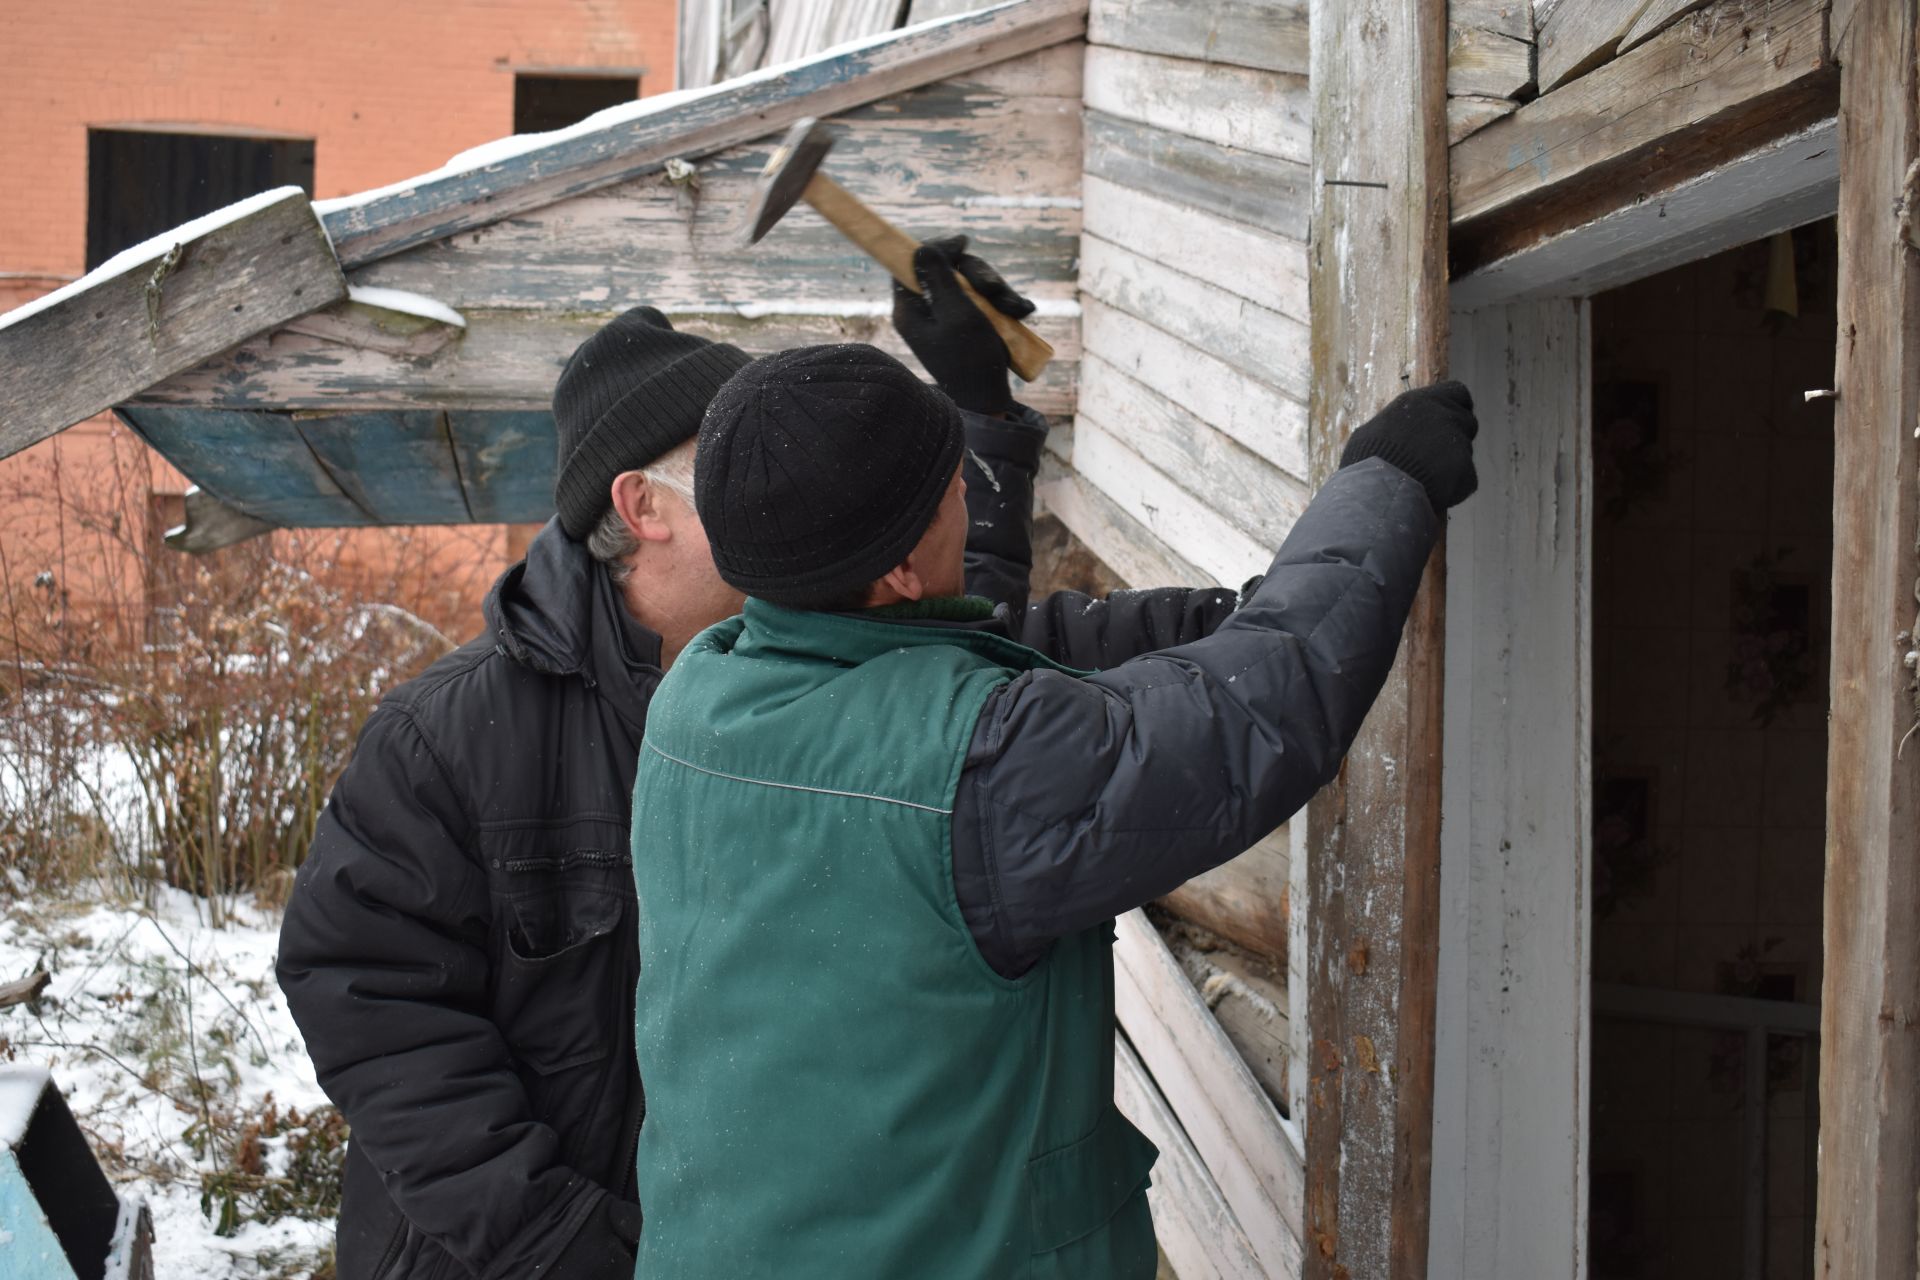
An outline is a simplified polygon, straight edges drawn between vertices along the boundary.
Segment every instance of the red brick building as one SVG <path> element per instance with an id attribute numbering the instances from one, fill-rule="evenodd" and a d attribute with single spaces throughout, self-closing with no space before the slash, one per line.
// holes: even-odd
<path id="1" fill-rule="evenodd" d="M 0 260 L 0 312 L 64 284 L 122 247 L 261 189 L 293 182 L 321 199 L 353 193 L 433 169 L 459 150 L 512 133 L 560 127 L 614 102 L 673 86 L 675 0 L 458 0 L 426 7 L 351 0 L 320 6 L 257 0 L 185 0 L 164 6 L 121 0 L 80 0 L 75 5 L 12 5 L 6 16 L 10 69 L 0 86 Z M 117 490 L 130 518 L 164 527 L 185 482 L 104 415 L 0 464 L 0 540 L 10 579 L 31 578 L 63 542 L 70 546 L 74 514 Z M 447 588 L 456 594 L 503 565 L 519 539 L 498 528 L 467 527 L 438 535 L 477 569 Z M 130 607 L 122 575 L 93 568 L 67 574 L 74 600 Z M 363 531 L 352 539 L 358 554 L 378 561 L 394 535 Z M 126 485 L 109 480 L 118 432 L 120 475 L 144 465 L 146 476 Z"/>

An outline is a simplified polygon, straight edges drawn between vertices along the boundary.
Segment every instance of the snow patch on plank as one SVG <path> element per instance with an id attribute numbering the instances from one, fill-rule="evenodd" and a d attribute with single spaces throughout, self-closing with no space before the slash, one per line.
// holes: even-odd
<path id="1" fill-rule="evenodd" d="M 39 1099 L 49 1083 L 50 1073 L 43 1067 L 14 1065 L 0 1068 L 0 1144 L 10 1149 L 17 1147 L 24 1137 Z"/>
<path id="2" fill-rule="evenodd" d="M 445 303 L 415 292 L 377 286 L 348 285 L 348 297 L 351 302 L 428 319 L 454 327 L 465 328 L 466 322 L 463 316 Z"/>
<path id="3" fill-rule="evenodd" d="M 0 315 L 0 330 L 9 327 L 138 267 L 161 258 L 180 246 L 292 196 L 304 196 L 304 191 L 296 186 L 285 186 L 261 193 L 192 220 L 122 251 L 75 281 Z"/>

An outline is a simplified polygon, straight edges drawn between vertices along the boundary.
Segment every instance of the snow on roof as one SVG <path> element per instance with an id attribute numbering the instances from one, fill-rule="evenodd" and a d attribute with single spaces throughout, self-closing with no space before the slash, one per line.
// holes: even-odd
<path id="1" fill-rule="evenodd" d="M 424 318 L 460 328 L 466 328 L 466 321 L 460 313 L 444 303 L 416 292 L 376 286 L 349 285 L 348 291 L 349 301 Z"/>
<path id="2" fill-rule="evenodd" d="M 21 1065 L 0 1066 L 0 1144 L 10 1149 L 18 1146 L 24 1135 L 43 1091 L 50 1085 L 50 1074 L 45 1068 Z"/>
<path id="3" fill-rule="evenodd" d="M 0 329 L 4 329 L 146 263 L 163 257 L 179 246 L 291 196 L 304 196 L 303 188 L 283 185 L 209 213 L 121 251 L 81 277 L 62 287 L 0 315 Z"/>
<path id="4" fill-rule="evenodd" d="M 886 30 L 857 38 L 804 57 L 751 71 L 701 88 L 673 90 L 608 107 L 571 126 L 552 131 L 512 135 L 484 143 L 457 154 L 436 170 L 355 194 L 315 202 L 315 210 L 322 217 L 410 191 L 424 185 L 496 165 L 512 158 L 683 106 L 691 102 L 789 74 L 799 67 L 881 45 L 902 37 L 966 19 L 977 19 L 981 13 L 1014 5 L 1022 0 L 1006 0 L 987 9 L 952 14 L 905 28 Z"/>

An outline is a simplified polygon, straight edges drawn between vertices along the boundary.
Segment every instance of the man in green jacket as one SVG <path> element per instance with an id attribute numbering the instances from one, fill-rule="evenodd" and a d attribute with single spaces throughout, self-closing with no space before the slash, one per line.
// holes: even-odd
<path id="1" fill-rule="evenodd" d="M 1330 779 L 1385 678 L 1443 510 L 1473 490 L 1471 401 L 1457 384 L 1407 393 L 1356 434 L 1343 461 L 1241 606 L 1208 636 L 1088 673 L 1011 640 L 1005 611 L 961 595 L 966 531 L 960 421 L 951 403 L 876 349 L 855 345 L 795 350 L 754 362 L 719 391 L 701 427 L 696 465 L 696 503 L 720 574 L 748 596 L 744 613 L 697 636 L 657 690 L 643 744 L 634 800 L 641 962 L 635 1033 L 650 1108 L 640 1143 L 640 1197 L 648 1213 L 637 1273 L 648 1278 L 1151 1278 L 1156 1254 L 1144 1192 L 1155 1151 L 1112 1107 L 1112 917 L 1245 850 Z"/>

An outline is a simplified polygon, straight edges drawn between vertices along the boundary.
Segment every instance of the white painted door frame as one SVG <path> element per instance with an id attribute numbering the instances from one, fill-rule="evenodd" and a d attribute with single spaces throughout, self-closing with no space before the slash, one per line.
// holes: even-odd
<path id="1" fill-rule="evenodd" d="M 1453 283 L 1453 369 L 1478 395 L 1480 491 L 1455 513 L 1449 538 L 1439 975 L 1429 1276 L 1434 1280 L 1583 1280 L 1586 1274 L 1590 1033 L 1591 467 L 1589 303 L 1592 294 L 1834 213 L 1839 163 L 1830 121 Z"/>

